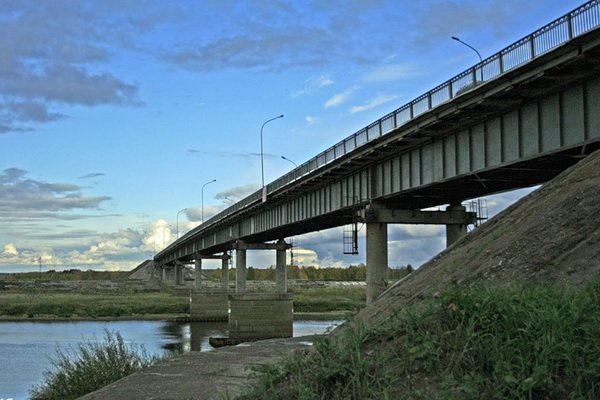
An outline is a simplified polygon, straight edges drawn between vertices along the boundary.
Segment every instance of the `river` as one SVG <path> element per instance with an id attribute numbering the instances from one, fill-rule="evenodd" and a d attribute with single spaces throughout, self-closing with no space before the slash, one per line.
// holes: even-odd
<path id="1" fill-rule="evenodd" d="M 28 398 L 29 388 L 42 382 L 44 372 L 52 367 L 52 360 L 58 348 L 68 351 L 83 342 L 103 338 L 105 330 L 119 332 L 127 343 L 143 346 L 149 355 L 166 355 L 174 349 L 185 351 L 209 351 L 213 349 L 208 342 L 210 336 L 227 336 L 227 323 L 181 323 L 162 321 L 78 321 L 76 322 L 0 322 L 0 400 Z M 342 321 L 294 321 L 294 336 L 300 336 L 323 333 L 329 328 L 340 323 Z"/>

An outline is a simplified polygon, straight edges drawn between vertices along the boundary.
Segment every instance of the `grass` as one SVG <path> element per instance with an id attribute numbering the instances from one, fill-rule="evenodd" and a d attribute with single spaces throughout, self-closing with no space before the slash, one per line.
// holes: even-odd
<path id="1" fill-rule="evenodd" d="M 342 311 L 355 311 L 365 306 L 366 302 L 366 293 L 364 287 L 351 287 L 349 288 L 313 288 L 305 289 L 295 288 L 291 291 L 294 295 L 293 302 L 294 312 L 319 312 Z"/>
<path id="2" fill-rule="evenodd" d="M 125 344 L 121 335 L 117 332 L 105 331 L 104 342 L 90 341 L 79 345 L 77 349 L 66 352 L 58 350 L 53 362 L 53 369 L 45 372 L 44 382 L 30 391 L 31 398 L 35 400 L 74 399 L 101 388 L 141 369 L 155 362 L 160 358 L 148 356 L 143 347 Z"/>
<path id="3" fill-rule="evenodd" d="M 76 318 L 83 319 L 141 317 L 152 315 L 161 315 L 180 316 L 189 313 L 189 292 L 185 290 L 145 292 L 122 291 L 99 293 L 65 292 L 53 292 L 39 290 L 30 292 L 18 291 L 0 291 L 0 316 L 4 318 L 27 319 L 62 318 L 60 319 Z M 365 292 L 364 288 L 326 288 L 294 289 L 294 311 L 301 312 L 354 311 L 364 306 L 365 302 Z"/>
<path id="4" fill-rule="evenodd" d="M 253 390 L 240 399 L 437 399 L 441 400 L 460 399 L 600 399 L 600 289 L 600 280 L 595 280 L 582 289 L 519 284 L 500 286 L 480 285 L 469 287 L 452 287 L 438 298 L 428 300 L 398 313 L 391 318 L 372 327 L 354 323 L 335 335 L 317 341 L 313 351 L 295 354 L 272 366 L 262 366 L 257 371 L 257 382 Z"/>
<path id="5" fill-rule="evenodd" d="M 0 316 L 20 318 L 24 317 L 35 318 L 53 317 L 66 318 L 108 318 L 132 316 L 141 316 L 151 314 L 170 314 L 177 315 L 189 313 L 189 298 L 185 296 L 179 296 L 169 292 L 139 293 L 132 293 L 126 292 L 97 294 L 37 292 L 26 293 L 0 292 Z"/>

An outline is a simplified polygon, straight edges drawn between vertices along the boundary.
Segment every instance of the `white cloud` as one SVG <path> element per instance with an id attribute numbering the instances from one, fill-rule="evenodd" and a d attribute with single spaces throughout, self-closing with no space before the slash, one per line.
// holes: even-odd
<path id="1" fill-rule="evenodd" d="M 420 74 L 421 72 L 408 64 L 389 64 L 377 67 L 368 73 L 364 78 L 367 82 L 383 82 L 404 79 Z"/>
<path id="2" fill-rule="evenodd" d="M 395 95 L 380 95 L 367 101 L 362 105 L 358 106 L 354 106 L 350 108 L 350 113 L 356 113 L 372 109 L 386 103 L 396 99 L 399 96 Z"/>
<path id="3" fill-rule="evenodd" d="M 324 108 L 328 109 L 326 108 L 336 107 L 342 104 L 349 99 L 349 98 L 356 89 L 356 87 L 353 87 L 348 89 L 343 92 L 336 94 L 327 100 L 324 104 Z"/>
<path id="4" fill-rule="evenodd" d="M 305 119 L 308 125 L 311 125 L 315 123 L 316 119 L 315 117 L 308 115 L 310 116 L 306 116 Z"/>
<path id="5" fill-rule="evenodd" d="M 11 243 L 4 245 L 4 250 L 2 254 L 8 256 L 17 256 L 20 254 L 19 253 L 15 245 Z"/>
<path id="6" fill-rule="evenodd" d="M 335 82 L 328 77 L 329 76 L 323 75 L 316 78 L 310 78 L 305 81 L 302 89 L 298 90 L 290 95 L 293 97 L 299 97 L 313 92 L 314 91 L 327 86 L 331 85 Z"/>
<path id="7" fill-rule="evenodd" d="M 294 248 L 290 251 L 293 251 L 293 261 L 294 265 L 303 266 L 315 266 L 319 265 L 318 256 L 316 252 L 311 249 L 298 248 Z M 288 263 L 292 262 L 291 257 L 291 253 L 292 252 L 288 251 Z"/>

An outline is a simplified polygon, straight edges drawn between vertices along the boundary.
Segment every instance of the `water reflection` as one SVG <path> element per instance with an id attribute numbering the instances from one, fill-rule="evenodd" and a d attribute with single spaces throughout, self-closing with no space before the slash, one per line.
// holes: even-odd
<path id="1" fill-rule="evenodd" d="M 162 325 L 161 330 L 167 341 L 162 344 L 162 348 L 174 352 L 205 351 L 209 351 L 215 348 L 209 344 L 210 337 L 224 337 L 228 336 L 228 326 L 226 322 L 191 322 L 187 323 L 167 322 Z M 293 327 L 294 337 L 325 333 L 329 330 L 334 328 L 344 321 L 338 320 L 330 320 L 328 321 L 295 321 Z"/>
<path id="2" fill-rule="evenodd" d="M 166 322 L 162 329 L 164 336 L 169 337 L 169 342 L 164 344 L 162 347 L 168 350 L 178 352 L 201 351 L 211 351 L 213 348 L 209 343 L 209 337 L 220 336 L 228 336 L 228 326 L 226 322 L 194 322 L 188 323 Z"/>

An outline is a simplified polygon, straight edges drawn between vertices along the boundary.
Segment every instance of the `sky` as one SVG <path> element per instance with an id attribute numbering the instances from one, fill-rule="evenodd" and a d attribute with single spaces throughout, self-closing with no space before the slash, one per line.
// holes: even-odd
<path id="1" fill-rule="evenodd" d="M 68 268 L 130 270 L 200 223 L 221 210 L 261 188 L 260 129 L 264 122 L 283 113 L 284 117 L 266 124 L 263 134 L 265 181 L 269 183 L 322 151 L 478 62 L 476 53 L 450 38 L 455 35 L 478 50 L 485 58 L 585 2 L 568 0 L 427 0 L 261 1 L 185 0 L 0 0 L 0 272 L 37 271 L 41 260 L 43 270 Z M 420 265 L 445 247 L 445 232 L 442 226 L 394 226 L 389 227 L 389 266 Z M 344 255 L 340 228 L 294 237 L 294 262 L 325 267 L 359 264 L 365 260 L 363 228 L 357 256 Z M 522 190 L 487 198 L 490 216 L 530 191 Z M 275 263 L 274 252 L 249 252 L 248 265 L 265 267 Z"/>

